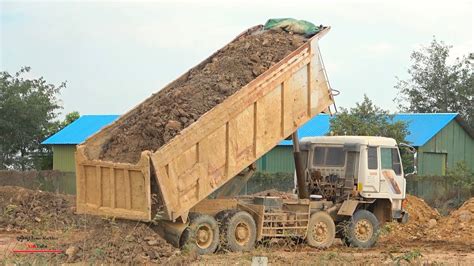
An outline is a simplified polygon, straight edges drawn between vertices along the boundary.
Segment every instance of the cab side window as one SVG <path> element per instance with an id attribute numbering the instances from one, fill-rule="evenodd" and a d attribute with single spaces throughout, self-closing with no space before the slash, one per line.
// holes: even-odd
<path id="1" fill-rule="evenodd" d="M 392 168 L 397 175 L 401 175 L 402 171 L 401 167 L 401 163 L 398 151 L 398 149 L 394 148 L 391 149 L 392 153 Z"/>
<path id="2" fill-rule="evenodd" d="M 375 147 L 368 147 L 368 169 L 369 169 L 373 170 L 378 169 L 377 152 L 377 148 Z"/>
<path id="3" fill-rule="evenodd" d="M 399 151 L 395 148 L 381 148 L 381 159 L 382 169 L 392 169 L 397 175 L 401 175 L 401 164 L 398 152 Z"/>

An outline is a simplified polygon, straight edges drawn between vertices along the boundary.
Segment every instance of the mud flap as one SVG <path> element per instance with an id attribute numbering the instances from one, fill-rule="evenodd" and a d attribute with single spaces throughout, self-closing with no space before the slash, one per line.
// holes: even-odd
<path id="1" fill-rule="evenodd" d="M 343 203 L 337 214 L 337 215 L 346 216 L 352 216 L 356 209 L 359 203 L 359 201 L 353 200 L 347 200 L 343 202 Z"/>
<path id="2" fill-rule="evenodd" d="M 164 221 L 160 221 L 159 223 L 158 221 L 158 233 L 169 243 L 178 248 L 180 247 L 180 239 L 182 234 L 187 227 L 189 223 L 189 222 L 185 223 L 177 222 Z"/>

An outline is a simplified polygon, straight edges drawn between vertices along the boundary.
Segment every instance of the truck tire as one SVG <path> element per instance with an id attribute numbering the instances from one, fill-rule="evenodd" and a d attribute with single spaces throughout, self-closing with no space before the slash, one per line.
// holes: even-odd
<path id="1" fill-rule="evenodd" d="M 379 236 L 379 223 L 375 215 L 369 211 L 365 210 L 359 210 L 354 213 L 344 231 L 344 237 L 343 242 L 349 246 L 361 248 L 369 248 L 374 246 Z"/>
<path id="2" fill-rule="evenodd" d="M 249 251 L 253 249 L 255 245 L 256 239 L 256 224 L 253 218 L 249 213 L 245 211 L 240 211 L 233 210 L 225 212 L 219 215 L 220 219 L 220 228 L 221 232 L 222 248 L 235 252 Z"/>
<path id="3" fill-rule="evenodd" d="M 306 238 L 308 245 L 315 248 L 324 249 L 329 247 L 333 244 L 335 237 L 336 232 L 335 228 L 335 224 L 333 220 L 330 215 L 326 212 L 322 211 L 317 212 L 312 214 L 309 220 L 307 234 Z"/>
<path id="4" fill-rule="evenodd" d="M 183 233 L 180 243 L 181 247 L 185 249 L 188 248 L 196 251 L 199 255 L 209 254 L 215 252 L 218 246 L 219 242 L 219 227 L 217 221 L 211 216 L 203 214 L 189 214 L 190 223 L 188 227 Z"/>

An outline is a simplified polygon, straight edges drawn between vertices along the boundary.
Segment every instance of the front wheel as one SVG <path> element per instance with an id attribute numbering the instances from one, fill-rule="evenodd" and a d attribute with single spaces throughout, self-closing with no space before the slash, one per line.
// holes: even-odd
<path id="1" fill-rule="evenodd" d="M 180 242 L 183 249 L 189 248 L 197 251 L 197 253 L 201 255 L 208 254 L 215 252 L 218 246 L 219 242 L 219 229 L 217 221 L 211 216 L 203 214 L 189 214 L 190 223 L 188 228 L 184 231 Z"/>
<path id="2" fill-rule="evenodd" d="M 335 223 L 331 217 L 328 213 L 323 211 L 318 211 L 320 212 L 313 213 L 310 218 L 308 226 L 307 235 L 306 239 L 308 244 L 309 245 L 316 248 L 322 249 L 330 247 L 334 241 L 335 237 Z"/>
<path id="3" fill-rule="evenodd" d="M 374 214 L 369 211 L 365 210 L 358 210 L 351 218 L 349 224 L 345 227 L 344 236 L 344 242 L 350 246 L 362 248 L 369 248 L 375 245 L 379 235 L 379 223 L 377 219 Z"/>

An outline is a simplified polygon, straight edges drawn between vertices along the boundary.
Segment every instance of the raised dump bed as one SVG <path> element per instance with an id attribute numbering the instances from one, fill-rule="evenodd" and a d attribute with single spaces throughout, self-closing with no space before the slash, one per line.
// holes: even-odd
<path id="1" fill-rule="evenodd" d="M 105 143 L 110 139 L 111 132 L 136 111 L 138 106 L 78 146 L 76 154 L 77 189 L 77 212 L 148 221 L 157 218 L 163 220 L 185 222 L 191 209 L 274 147 L 282 140 L 291 135 L 295 130 L 317 114 L 327 111 L 333 100 L 321 59 L 318 47 L 318 40 L 330 30 L 327 26 L 277 63 L 211 109 L 155 151 L 143 151 L 137 163 L 122 163 L 98 159 Z M 241 34 L 223 49 L 242 38 L 262 31 L 262 26 L 256 26 Z M 213 60 L 211 56 L 169 85 L 188 77 L 193 70 Z M 151 97 L 144 102 L 150 101 Z"/>

